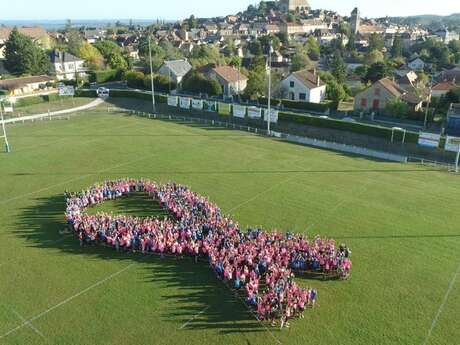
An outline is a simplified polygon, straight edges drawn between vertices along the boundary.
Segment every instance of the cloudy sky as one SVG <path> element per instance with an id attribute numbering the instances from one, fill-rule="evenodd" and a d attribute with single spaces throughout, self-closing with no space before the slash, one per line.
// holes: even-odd
<path id="1" fill-rule="evenodd" d="M 33 20 L 54 19 L 115 19 L 119 18 L 128 19 L 179 19 L 187 17 L 191 14 L 202 17 L 223 15 L 237 12 L 245 8 L 250 4 L 255 4 L 257 1 L 237 0 L 226 1 L 218 0 L 170 0 L 166 1 L 154 0 L 132 0 L 128 1 L 114 0 L 80 0 L 67 2 L 60 0 L 16 0 L 8 2 L 8 6 L 2 6 L 0 13 L 0 21 L 6 20 L 29 19 Z M 387 15 L 395 15 L 404 16 L 418 14 L 439 14 L 443 15 L 460 12 L 460 0 L 389 0 L 381 1 L 359 0 L 310 0 L 311 6 L 315 8 L 325 8 L 335 10 L 343 14 L 349 14 L 354 7 L 358 6 L 364 16 L 373 17 L 381 17 Z"/>

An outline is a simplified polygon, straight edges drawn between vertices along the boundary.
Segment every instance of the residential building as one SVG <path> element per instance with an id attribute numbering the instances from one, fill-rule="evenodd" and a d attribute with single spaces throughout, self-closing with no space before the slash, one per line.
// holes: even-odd
<path id="1" fill-rule="evenodd" d="M 34 42 L 38 44 L 44 49 L 51 49 L 51 39 L 47 32 L 44 28 L 40 27 L 22 27 L 17 30 L 22 34 L 31 38 Z M 11 34 L 12 28 L 4 27 L 0 27 L 0 59 L 4 59 L 5 49 L 5 44 Z"/>
<path id="2" fill-rule="evenodd" d="M 447 28 L 445 28 L 443 29 L 438 31 L 434 34 L 437 36 L 441 39 L 443 43 L 447 44 L 451 42 L 452 41 L 457 40 L 459 39 L 459 35 L 458 33 L 449 31 Z"/>
<path id="3" fill-rule="evenodd" d="M 320 76 L 314 71 L 310 71 L 305 69 L 289 74 L 283 81 L 282 79 L 280 90 L 283 97 L 284 98 L 294 101 L 317 103 L 324 101 L 326 94 L 326 84 L 321 81 Z"/>
<path id="4" fill-rule="evenodd" d="M 426 98 L 418 95 L 413 92 L 405 90 L 395 82 L 388 78 L 383 78 L 375 83 L 365 90 L 355 96 L 355 102 L 354 107 L 355 111 L 364 112 L 382 112 L 386 107 L 389 102 L 399 99 L 409 105 L 411 111 L 421 111 L 423 102 Z"/>
<path id="5" fill-rule="evenodd" d="M 454 82 L 450 81 L 443 81 L 433 86 L 432 91 L 432 96 L 435 97 L 440 97 L 445 95 L 450 91 L 456 88 L 460 88 L 460 85 L 456 85 Z"/>
<path id="6" fill-rule="evenodd" d="M 48 76 L 34 76 L 30 77 L 16 78 L 14 79 L 0 80 L 0 90 L 7 91 L 10 96 L 19 96 L 33 93 L 39 91 L 44 91 L 50 88 L 49 84 L 54 82 L 54 79 Z"/>
<path id="7" fill-rule="evenodd" d="M 212 79 L 217 80 L 222 87 L 224 96 L 229 96 L 239 94 L 243 92 L 246 89 L 248 80 L 246 76 L 240 73 L 240 71 L 230 66 L 218 66 L 213 68 L 208 72 L 208 76 Z"/>
<path id="8" fill-rule="evenodd" d="M 180 84 L 185 76 L 192 68 L 191 64 L 186 60 L 173 60 L 169 61 L 165 61 L 163 65 L 159 68 L 159 74 L 167 77 L 176 84 Z"/>
<path id="9" fill-rule="evenodd" d="M 50 74 L 55 75 L 57 80 L 74 80 L 77 76 L 82 77 L 86 77 L 86 73 L 88 70 L 85 66 L 85 61 L 69 53 L 63 51 L 59 51 L 55 50 L 50 53 L 51 67 Z"/>
<path id="10" fill-rule="evenodd" d="M 421 71 L 424 70 L 426 64 L 425 63 L 421 58 L 418 57 L 408 63 L 408 67 L 413 70 L 417 71 Z"/>

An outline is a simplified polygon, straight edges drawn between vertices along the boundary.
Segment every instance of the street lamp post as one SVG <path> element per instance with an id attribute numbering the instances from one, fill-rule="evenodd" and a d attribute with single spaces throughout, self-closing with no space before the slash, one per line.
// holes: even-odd
<path id="1" fill-rule="evenodd" d="M 153 74 L 152 54 L 151 47 L 151 39 L 149 34 L 148 42 L 149 46 L 149 50 L 150 68 L 151 85 L 152 93 L 152 108 L 154 113 L 156 112 L 155 97 L 154 83 Z"/>
<path id="2" fill-rule="evenodd" d="M 268 61 L 268 88 L 268 106 L 267 127 L 267 132 L 270 137 L 271 133 L 271 87 L 272 87 L 271 83 L 271 79 L 272 57 L 271 58 L 273 48 L 272 46 L 272 42 L 270 42 L 269 52 Z"/>

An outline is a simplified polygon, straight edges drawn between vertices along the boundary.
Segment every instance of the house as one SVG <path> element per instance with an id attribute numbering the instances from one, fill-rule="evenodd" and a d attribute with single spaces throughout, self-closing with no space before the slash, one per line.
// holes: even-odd
<path id="1" fill-rule="evenodd" d="M 188 61 L 184 59 L 185 60 L 177 60 L 165 61 L 159 70 L 159 74 L 171 78 L 172 81 L 177 84 L 180 84 L 184 77 L 192 68 L 192 67 Z"/>
<path id="2" fill-rule="evenodd" d="M 245 75 L 241 74 L 240 71 L 230 66 L 218 66 L 213 68 L 207 73 L 210 78 L 216 80 L 222 86 L 223 92 L 225 96 L 229 96 L 242 93 L 246 89 L 247 85 L 248 79 Z"/>
<path id="3" fill-rule="evenodd" d="M 306 69 L 289 74 L 281 83 L 281 93 L 283 97 L 293 101 L 316 103 L 320 103 L 325 100 L 326 92 L 326 84 L 322 82 L 319 75 L 314 71 L 312 72 Z"/>
<path id="4" fill-rule="evenodd" d="M 456 88 L 460 88 L 460 85 L 456 85 L 455 82 L 449 81 L 444 81 L 438 83 L 432 87 L 432 96 L 435 97 L 440 97 L 447 94 L 450 91 Z"/>
<path id="5" fill-rule="evenodd" d="M 54 83 L 54 79 L 48 76 L 34 76 L 28 77 L 19 78 L 4 80 L 0 80 L 0 90 L 7 91 L 10 96 L 19 96 L 33 93 L 37 91 L 42 91 L 47 89 L 50 87 L 50 83 Z"/>
<path id="6" fill-rule="evenodd" d="M 460 82 L 460 67 L 456 67 L 451 69 L 443 71 L 440 76 L 440 78 L 444 81 L 451 81 L 455 83 L 458 82 Z"/>
<path id="7" fill-rule="evenodd" d="M 418 57 L 408 63 L 408 67 L 413 70 L 417 71 L 421 71 L 424 70 L 426 64 L 425 63 L 421 58 Z"/>
<path id="8" fill-rule="evenodd" d="M 57 80 L 74 80 L 77 74 L 80 77 L 86 77 L 86 73 L 88 70 L 85 66 L 85 60 L 78 58 L 71 54 L 63 51 L 59 51 L 55 50 L 50 53 L 51 67 L 50 73 L 56 76 Z"/>
<path id="9" fill-rule="evenodd" d="M 411 89 L 417 86 L 418 82 L 418 76 L 414 71 L 410 71 L 399 77 L 397 81 L 400 87 L 406 90 Z"/>
<path id="10" fill-rule="evenodd" d="M 422 96 L 419 96 L 413 92 L 405 90 L 395 82 L 388 78 L 383 78 L 375 83 L 365 90 L 355 96 L 354 110 L 360 112 L 380 112 L 384 110 L 389 102 L 399 99 L 409 105 L 411 111 L 421 111 L 423 102 L 426 98 Z"/>
<path id="11" fill-rule="evenodd" d="M 44 28 L 40 27 L 22 27 L 17 30 L 22 34 L 31 38 L 34 42 L 38 44 L 44 49 L 51 49 L 51 39 L 47 32 Z M 13 29 L 6 27 L 0 27 L 0 59 L 4 58 L 5 49 L 4 47 L 6 42 L 9 38 L 10 34 Z"/>
<path id="12" fill-rule="evenodd" d="M 443 43 L 448 44 L 452 41 L 458 40 L 459 38 L 459 34 L 455 32 L 450 32 L 447 28 L 443 28 L 435 33 L 435 35 L 441 39 Z"/>

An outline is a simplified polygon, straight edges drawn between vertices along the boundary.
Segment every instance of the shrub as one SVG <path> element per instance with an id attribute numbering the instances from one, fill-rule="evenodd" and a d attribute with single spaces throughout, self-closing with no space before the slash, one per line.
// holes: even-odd
<path id="1" fill-rule="evenodd" d="M 90 82 L 103 83 L 109 82 L 112 81 L 117 81 L 121 80 L 122 72 L 118 70 L 100 70 L 96 71 L 91 71 L 90 74 L 89 78 Z"/>
<path id="2" fill-rule="evenodd" d="M 130 72 L 126 72 L 124 76 L 127 82 L 127 85 L 132 88 L 141 89 L 144 87 L 144 80 L 145 76 L 142 72 L 134 71 L 128 71 Z"/>

